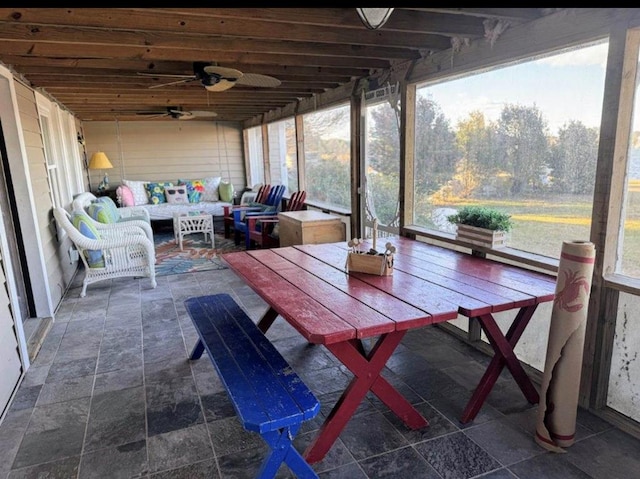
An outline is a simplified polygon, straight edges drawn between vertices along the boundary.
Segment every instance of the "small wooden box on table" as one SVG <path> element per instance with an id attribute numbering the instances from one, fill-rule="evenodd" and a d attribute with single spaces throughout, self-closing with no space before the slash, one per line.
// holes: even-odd
<path id="1" fill-rule="evenodd" d="M 304 421 L 312 419 L 319 413 L 320 403 L 276 349 L 251 319 L 227 293 L 189 298 L 185 302 L 186 308 L 200 337 L 191 354 L 190 359 L 199 359 L 205 349 L 214 365 L 244 428 L 249 431 L 258 432 L 272 450 L 265 459 L 256 477 L 261 479 L 274 478 L 283 461 L 300 478 L 318 478 L 316 473 L 293 446 L 293 439 Z"/>
<path id="2" fill-rule="evenodd" d="M 279 239 L 281 247 L 296 245 L 309 244 L 332 243 L 334 242 L 345 241 L 345 233 L 346 227 L 340 217 L 313 210 L 302 210 L 300 211 L 283 212 L 278 213 L 279 225 Z"/>

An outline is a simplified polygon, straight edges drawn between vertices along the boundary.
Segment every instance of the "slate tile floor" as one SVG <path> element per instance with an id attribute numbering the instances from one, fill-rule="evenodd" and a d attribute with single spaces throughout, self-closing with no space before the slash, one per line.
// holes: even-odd
<path id="1" fill-rule="evenodd" d="M 229 291 L 256 320 L 265 311 L 265 304 L 230 270 L 160 277 L 157 289 L 151 289 L 148 279 L 124 279 L 90 285 L 86 298 L 79 298 L 80 276 L 56 313 L 56 320 L 0 428 L 0 478 L 118 478 L 181 479 L 252 478 L 266 449 L 259 436 L 243 431 L 208 358 L 191 363 L 186 359 L 197 337 L 182 303 L 186 297 Z M 321 478 L 460 478 L 521 479 L 628 478 L 640 477 L 640 442 L 587 412 L 579 410 L 577 441 L 565 454 L 548 453 L 533 441 L 536 408 L 527 404 L 507 372 L 503 374 L 474 423 L 462 428 L 457 419 L 488 362 L 486 357 L 434 326 L 409 333 L 389 362 L 385 376 L 398 387 L 430 421 L 430 427 L 417 431 L 409 430 L 373 396 L 367 397 L 324 460 L 314 466 Z M 267 334 L 322 402 L 321 417 L 327 414 L 350 378 L 350 373 L 340 366 L 324 348 L 307 344 L 285 321 L 279 319 Z M 302 451 L 322 419 L 306 422 L 295 444 Z M 288 469 L 283 465 L 278 477 L 291 477 Z"/>

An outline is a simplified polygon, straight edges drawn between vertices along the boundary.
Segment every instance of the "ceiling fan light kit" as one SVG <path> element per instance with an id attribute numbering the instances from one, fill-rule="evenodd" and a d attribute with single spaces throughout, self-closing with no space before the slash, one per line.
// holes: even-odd
<path id="1" fill-rule="evenodd" d="M 392 8 L 356 8 L 358 14 L 361 20 L 367 28 L 372 29 L 376 29 L 382 27 L 386 22 L 390 16 L 394 9 Z"/>

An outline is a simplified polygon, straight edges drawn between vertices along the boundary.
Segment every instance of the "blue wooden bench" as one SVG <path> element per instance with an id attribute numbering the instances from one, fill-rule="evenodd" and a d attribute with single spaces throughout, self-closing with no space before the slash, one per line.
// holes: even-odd
<path id="1" fill-rule="evenodd" d="M 199 359 L 206 348 L 243 426 L 247 430 L 259 433 L 271 449 L 271 453 L 265 458 L 257 475 L 261 479 L 274 477 L 283 461 L 300 478 L 318 478 L 317 474 L 293 446 L 292 441 L 304 421 L 314 418 L 320 410 L 319 402 L 286 361 L 251 319 L 227 293 L 189 298 L 185 301 L 185 305 L 199 335 L 199 339 L 190 356 L 191 360 Z"/>

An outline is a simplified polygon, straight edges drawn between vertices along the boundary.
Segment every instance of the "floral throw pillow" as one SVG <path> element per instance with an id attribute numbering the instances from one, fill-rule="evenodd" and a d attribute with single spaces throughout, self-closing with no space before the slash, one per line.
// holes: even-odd
<path id="1" fill-rule="evenodd" d="M 151 204 L 159 204 L 166 203 L 165 187 L 170 187 L 174 186 L 172 182 L 151 182 L 146 184 L 147 195 L 148 197 L 148 202 Z"/>
<path id="2" fill-rule="evenodd" d="M 183 185 L 187 187 L 187 192 L 190 203 L 198 203 L 202 200 L 202 196 L 205 190 L 205 186 L 203 180 L 188 180 L 178 179 L 178 185 Z"/>

